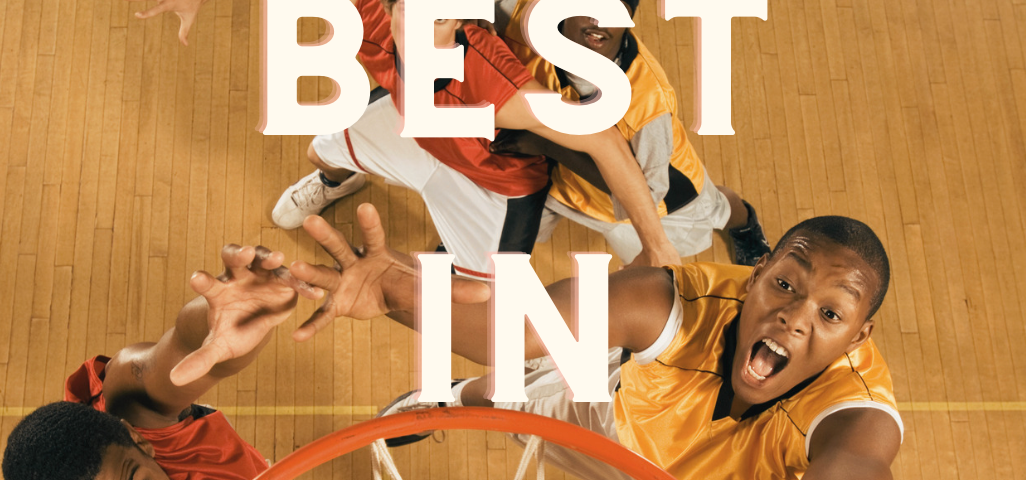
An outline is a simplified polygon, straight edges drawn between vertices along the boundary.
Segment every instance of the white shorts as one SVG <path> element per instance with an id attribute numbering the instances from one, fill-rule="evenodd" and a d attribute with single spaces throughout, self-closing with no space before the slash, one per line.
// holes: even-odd
<path id="1" fill-rule="evenodd" d="M 682 257 L 698 254 L 712 246 L 712 235 L 714 230 L 722 229 L 728 222 L 731 212 L 729 202 L 706 174 L 702 192 L 688 204 L 662 218 L 661 223 L 670 241 Z M 538 237 L 539 242 L 547 241 L 558 222 L 564 217 L 603 234 L 607 242 L 625 265 L 632 262 L 642 249 L 640 238 L 632 225 L 620 223 L 611 223 L 597 220 L 569 207 L 550 197 L 547 201 Z"/>
<path id="2" fill-rule="evenodd" d="M 511 198 L 480 187 L 467 177 L 442 163 L 418 144 L 414 138 L 402 138 L 397 130 L 401 123 L 401 118 L 390 97 L 386 96 L 370 104 L 362 117 L 350 129 L 330 135 L 315 136 L 312 145 L 320 160 L 333 167 L 381 176 L 389 183 L 401 185 L 417 192 L 423 199 L 446 250 L 455 255 L 454 268 L 457 273 L 478 278 L 490 278 L 492 269 L 489 254 L 502 251 L 519 251 L 530 253 L 534 243 L 542 208 L 541 203 L 547 194 L 547 189 L 524 197 Z"/>
<path id="3" fill-rule="evenodd" d="M 556 419 L 585 428 L 618 442 L 614 413 L 613 402 L 574 402 L 567 398 L 568 388 L 551 360 L 541 362 L 542 367 L 525 375 L 525 392 L 529 399 L 525 402 L 495 403 L 494 408 L 521 411 Z M 545 444 L 545 462 L 582 479 L 631 479 L 604 462 L 553 444 Z M 614 348 L 609 350 L 608 363 L 608 389 L 611 399 L 619 382 L 622 348 Z M 508 434 L 514 441 L 524 447 L 530 439 L 531 435 Z"/>

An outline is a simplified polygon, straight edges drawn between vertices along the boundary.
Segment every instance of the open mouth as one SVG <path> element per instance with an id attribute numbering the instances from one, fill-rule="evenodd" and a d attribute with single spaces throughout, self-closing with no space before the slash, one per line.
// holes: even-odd
<path id="1" fill-rule="evenodd" d="M 769 338 L 765 338 L 755 343 L 752 348 L 751 355 L 745 370 L 747 374 L 758 382 L 762 382 L 784 370 L 789 362 L 790 353 L 782 346 Z"/>
<path id="2" fill-rule="evenodd" d="M 603 32 L 595 30 L 586 30 L 584 33 L 584 39 L 590 47 L 595 48 L 599 48 L 605 45 L 610 37 Z"/>

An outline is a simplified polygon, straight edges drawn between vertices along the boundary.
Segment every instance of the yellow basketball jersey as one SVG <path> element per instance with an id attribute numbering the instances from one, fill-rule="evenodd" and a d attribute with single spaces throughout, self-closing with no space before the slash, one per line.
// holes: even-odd
<path id="1" fill-rule="evenodd" d="M 688 182 L 694 196 L 701 192 L 705 179 L 704 166 L 689 141 L 685 130 L 677 116 L 676 96 L 662 68 L 649 51 L 629 30 L 628 48 L 621 62 L 632 88 L 632 99 L 627 113 L 616 126 L 628 142 L 648 123 L 666 114 L 671 115 L 673 132 L 673 151 L 670 163 L 682 176 L 681 181 Z M 542 85 L 572 101 L 580 100 L 578 94 L 570 85 L 563 71 L 532 51 L 523 36 L 521 23 L 531 0 L 520 0 L 511 16 L 509 24 L 503 36 L 512 51 Z M 612 223 L 616 222 L 611 197 L 560 164 L 553 172 L 550 194 L 560 202 L 593 218 Z M 671 179 L 671 192 L 658 207 L 660 216 L 666 215 L 671 194 L 679 194 Z"/>
<path id="2" fill-rule="evenodd" d="M 729 390 L 731 357 L 736 343 L 736 322 L 746 296 L 746 284 L 751 267 L 699 263 L 671 268 L 676 278 L 683 312 L 683 323 L 670 345 L 654 362 L 644 365 L 629 361 L 621 368 L 621 387 L 615 399 L 615 412 L 620 442 L 680 479 L 798 479 L 808 467 L 806 436 L 822 417 L 836 409 L 855 406 L 877 408 L 898 416 L 889 371 L 872 340 L 834 362 L 825 371 L 800 385 L 779 400 L 751 408 L 740 420 L 724 414 L 729 411 L 732 394 L 720 399 L 721 388 Z"/>

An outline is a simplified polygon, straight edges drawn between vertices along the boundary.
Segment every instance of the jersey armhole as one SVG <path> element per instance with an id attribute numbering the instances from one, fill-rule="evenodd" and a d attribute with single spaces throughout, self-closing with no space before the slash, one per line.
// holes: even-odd
<path id="1" fill-rule="evenodd" d="M 820 423 L 830 415 L 839 411 L 855 408 L 868 408 L 880 410 L 888 414 L 894 419 L 898 426 L 901 438 L 901 442 L 903 442 L 904 426 L 899 413 L 896 409 L 888 405 L 873 401 L 865 400 L 859 400 L 839 403 L 831 406 L 822 411 L 812 422 L 805 437 L 805 448 L 806 458 L 809 458 L 813 433 Z"/>
<path id="2" fill-rule="evenodd" d="M 634 353 L 634 361 L 640 365 L 648 364 L 653 362 L 663 353 L 668 349 L 682 325 L 683 312 L 677 285 L 678 279 L 675 272 L 670 271 L 673 276 L 674 292 L 674 302 L 665 325 L 659 336 L 653 344 L 647 348 L 639 352 Z"/>

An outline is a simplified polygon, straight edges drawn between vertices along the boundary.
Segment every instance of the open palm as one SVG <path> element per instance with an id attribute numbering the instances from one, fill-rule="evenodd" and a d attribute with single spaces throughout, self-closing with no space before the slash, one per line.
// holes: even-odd
<path id="1" fill-rule="evenodd" d="M 171 372 L 171 381 L 178 385 L 187 384 L 208 373 L 219 363 L 241 357 L 251 352 L 264 342 L 267 334 L 291 315 L 297 302 L 297 292 L 312 298 L 318 298 L 314 289 L 292 277 L 286 268 L 281 266 L 285 256 L 280 252 L 273 252 L 263 247 L 228 245 L 221 251 L 226 269 L 224 273 L 216 278 L 203 271 L 196 272 L 190 281 L 191 287 L 206 299 L 208 306 L 208 333 L 201 347 L 183 359 Z"/>
<path id="2" fill-rule="evenodd" d="M 335 268 L 298 261 L 292 264 L 290 270 L 296 278 L 326 291 L 325 301 L 295 333 L 294 338 L 301 341 L 308 339 L 331 322 L 335 317 L 343 316 L 360 319 L 369 319 L 396 311 L 412 311 L 416 308 L 417 273 L 413 268 L 398 260 L 386 244 L 385 234 L 378 213 L 372 205 L 364 204 L 358 208 L 358 220 L 365 242 L 364 248 L 354 250 L 343 235 L 318 216 L 307 217 L 303 227 L 336 261 Z M 490 291 L 486 285 L 466 279 L 454 279 L 452 287 L 453 301 L 460 303 L 477 303 L 488 299 Z"/>

